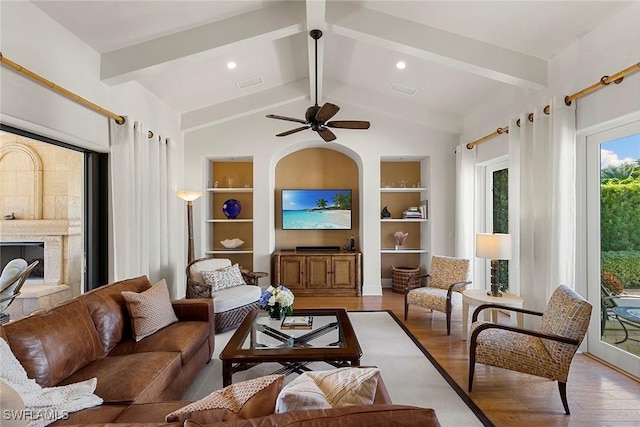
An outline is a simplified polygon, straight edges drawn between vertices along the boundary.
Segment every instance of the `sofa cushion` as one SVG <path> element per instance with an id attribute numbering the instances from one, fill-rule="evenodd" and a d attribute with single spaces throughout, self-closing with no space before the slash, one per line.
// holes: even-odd
<path id="1" fill-rule="evenodd" d="M 117 345 L 109 354 L 109 356 L 126 355 L 126 354 L 150 352 L 163 351 L 171 351 L 180 352 L 183 365 L 187 363 L 199 349 L 208 339 L 209 335 L 209 324 L 205 322 L 193 321 L 182 321 L 170 325 L 138 342 L 132 338 L 124 341 Z"/>
<path id="2" fill-rule="evenodd" d="M 82 298 L 87 306 L 92 317 L 100 339 L 105 350 L 105 354 L 109 353 L 120 341 L 132 337 L 132 329 L 129 315 L 124 298 L 120 292 L 124 291 L 143 292 L 151 287 L 151 284 L 146 276 L 140 276 L 140 277 L 124 280 L 92 290 L 82 295 Z"/>
<path id="3" fill-rule="evenodd" d="M 209 423 L 221 421 L 252 418 L 272 414 L 275 408 L 275 400 L 282 387 L 284 380 L 284 375 L 269 375 L 236 383 L 219 390 L 213 392 L 207 396 L 167 415 L 166 422 L 184 421 L 188 419 L 204 423 Z"/>
<path id="4" fill-rule="evenodd" d="M 261 295 L 261 291 L 260 287 L 252 285 L 244 285 L 224 289 L 213 293 L 212 294 L 214 305 L 214 313 L 222 313 L 258 301 Z"/>
<path id="5" fill-rule="evenodd" d="M 152 353 L 139 353 L 127 355 L 111 356 L 96 360 L 63 381 L 61 384 L 68 384 L 94 377 L 98 378 L 95 393 L 107 403 L 146 403 L 156 401 L 163 391 L 169 387 L 176 378 L 180 376 L 181 366 L 180 352 L 154 352 Z"/>
<path id="6" fill-rule="evenodd" d="M 207 424 L 210 427 L 344 427 L 358 426 L 429 427 L 439 427 L 440 424 L 433 409 L 410 406 L 381 404 L 383 405 L 365 405 L 326 409 L 319 409 L 278 414 L 245 420 L 239 420 Z M 194 420 L 188 420 L 184 423 L 184 427 L 199 427 L 204 425 Z"/>
<path id="7" fill-rule="evenodd" d="M 92 319 L 83 301 L 79 299 L 73 299 L 33 316 L 29 316 L 4 325 L 4 332 L 12 351 L 25 369 L 29 377 L 35 379 L 37 383 L 43 387 L 51 387 L 57 385 L 62 381 L 92 362 L 104 356 L 104 352 Z"/>
<path id="8" fill-rule="evenodd" d="M 139 341 L 167 326 L 178 321 L 170 301 L 170 296 L 166 282 L 163 278 L 159 283 L 141 293 L 129 291 L 122 291 L 131 320 L 135 341 Z"/>
<path id="9" fill-rule="evenodd" d="M 368 405 L 373 404 L 381 371 L 377 368 L 369 368 L 347 367 L 333 370 L 305 372 L 284 387 L 277 398 L 276 407 L 276 412 L 280 413 L 310 409 L 318 409 L 356 405 Z"/>

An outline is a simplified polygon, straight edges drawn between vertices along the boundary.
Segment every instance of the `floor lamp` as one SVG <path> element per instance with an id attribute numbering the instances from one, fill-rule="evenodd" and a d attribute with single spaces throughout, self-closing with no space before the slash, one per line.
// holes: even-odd
<path id="1" fill-rule="evenodd" d="M 194 259 L 194 250 L 193 227 L 193 201 L 199 198 L 202 194 L 202 192 L 194 191 L 178 191 L 176 194 L 179 198 L 187 202 L 187 212 L 188 234 L 188 242 L 187 265 L 189 265 Z"/>
<path id="2" fill-rule="evenodd" d="M 512 240 L 510 234 L 504 234 L 497 233 L 493 234 L 476 234 L 476 256 L 482 258 L 491 259 L 491 291 L 486 293 L 494 297 L 501 297 L 502 295 L 499 291 L 498 264 L 498 260 L 507 260 L 511 258 L 512 252 Z"/>

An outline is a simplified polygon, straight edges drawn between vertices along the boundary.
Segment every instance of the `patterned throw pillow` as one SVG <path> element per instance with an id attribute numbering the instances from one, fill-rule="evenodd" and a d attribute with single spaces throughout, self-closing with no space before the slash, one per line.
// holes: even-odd
<path id="1" fill-rule="evenodd" d="M 247 285 L 243 277 L 238 264 L 237 263 L 231 266 L 211 271 L 200 271 L 207 285 L 211 287 L 211 291 L 213 292 L 228 288 L 243 285 Z"/>
<path id="2" fill-rule="evenodd" d="M 148 336 L 169 325 L 178 321 L 170 301 L 170 296 L 166 282 L 163 278 L 160 282 L 143 292 L 139 293 L 128 291 L 122 291 L 121 293 L 125 300 L 130 316 L 134 332 L 134 337 L 137 342 Z"/>
<path id="3" fill-rule="evenodd" d="M 276 397 L 282 388 L 285 376 L 281 374 L 273 374 L 246 381 L 239 382 L 213 392 L 199 401 L 194 402 L 169 414 L 165 418 L 166 422 L 178 422 L 183 423 L 186 419 L 204 424 L 266 416 L 274 413 Z"/>
<path id="4" fill-rule="evenodd" d="M 358 405 L 371 405 L 374 400 L 381 371 L 377 368 L 366 368 L 348 367 L 327 371 L 312 371 L 304 373 L 283 388 L 276 401 L 276 413 L 290 412 L 311 409 L 318 409 Z"/>

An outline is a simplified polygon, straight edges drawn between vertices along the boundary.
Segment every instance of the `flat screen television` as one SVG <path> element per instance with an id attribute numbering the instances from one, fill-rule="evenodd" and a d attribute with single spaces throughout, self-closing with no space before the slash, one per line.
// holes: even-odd
<path id="1" fill-rule="evenodd" d="M 352 191 L 348 189 L 282 189 L 282 230 L 347 230 L 352 228 Z"/>

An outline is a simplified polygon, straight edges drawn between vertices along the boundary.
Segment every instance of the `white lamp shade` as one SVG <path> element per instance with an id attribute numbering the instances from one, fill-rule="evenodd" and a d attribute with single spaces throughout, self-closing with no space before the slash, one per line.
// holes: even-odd
<path id="1" fill-rule="evenodd" d="M 507 260 L 511 258 L 512 254 L 512 239 L 510 234 L 504 234 L 497 233 L 493 234 L 476 234 L 476 256 L 482 258 L 488 259 Z"/>
<path id="2" fill-rule="evenodd" d="M 176 192 L 177 197 L 178 197 L 185 201 L 193 201 L 201 197 L 202 193 L 202 192 L 197 191 L 193 191 L 184 190 Z"/>

